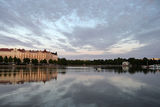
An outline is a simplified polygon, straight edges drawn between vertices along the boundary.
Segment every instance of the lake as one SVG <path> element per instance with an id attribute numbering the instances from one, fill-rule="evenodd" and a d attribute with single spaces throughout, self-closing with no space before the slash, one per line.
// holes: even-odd
<path id="1" fill-rule="evenodd" d="M 160 107 L 160 71 L 142 70 L 137 69 L 119 68 L 105 68 L 98 71 L 93 67 L 73 67 L 69 66 L 71 67 L 53 69 L 49 68 L 33 67 L 33 68 L 0 68 L 0 106 L 23 106 L 30 107 L 28 106 L 41 107 L 118 107 Z"/>

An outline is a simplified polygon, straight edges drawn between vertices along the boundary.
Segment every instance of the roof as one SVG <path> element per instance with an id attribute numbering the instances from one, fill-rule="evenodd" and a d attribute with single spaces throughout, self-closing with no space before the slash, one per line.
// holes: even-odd
<path id="1" fill-rule="evenodd" d="M 53 53 L 53 51 L 51 54 L 57 55 L 57 52 Z"/>
<path id="2" fill-rule="evenodd" d="M 21 49 L 17 49 L 17 51 L 23 52 L 27 52 L 28 51 L 32 53 L 36 53 L 40 52 L 45 53 L 50 53 L 56 55 L 57 55 L 57 52 L 54 53 L 49 51 L 48 52 L 45 48 L 43 51 L 37 50 L 29 50 Z M 14 50 L 15 49 L 4 48 L 0 48 L 0 51 L 10 52 Z"/>
<path id="3" fill-rule="evenodd" d="M 25 49 L 18 49 L 18 51 L 22 52 L 26 52 Z"/>
<path id="4" fill-rule="evenodd" d="M 0 51 L 12 51 L 13 49 L 4 48 L 0 48 Z"/>

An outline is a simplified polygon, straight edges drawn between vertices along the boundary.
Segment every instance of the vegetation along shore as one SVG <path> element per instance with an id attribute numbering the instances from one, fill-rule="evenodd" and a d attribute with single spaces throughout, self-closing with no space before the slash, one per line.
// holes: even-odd
<path id="1" fill-rule="evenodd" d="M 145 58 L 141 59 L 131 58 L 126 59 L 124 58 L 108 59 L 103 59 L 87 60 L 68 60 L 64 58 L 58 58 L 57 62 L 56 60 L 51 60 L 53 59 L 48 60 L 48 61 L 45 59 L 38 61 L 38 59 L 33 59 L 25 58 L 22 60 L 19 58 L 13 57 L 15 58 L 5 56 L 5 57 L 0 56 L 0 65 L 26 65 L 30 64 L 35 65 L 45 65 L 49 64 L 60 65 L 120 65 L 123 63 L 121 62 L 127 61 L 133 66 L 150 65 L 156 64 L 160 64 L 160 60 L 151 59 Z"/>

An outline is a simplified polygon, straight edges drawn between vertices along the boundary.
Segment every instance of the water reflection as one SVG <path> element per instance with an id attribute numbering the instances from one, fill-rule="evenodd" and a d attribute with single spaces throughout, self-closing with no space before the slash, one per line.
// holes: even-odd
<path id="1" fill-rule="evenodd" d="M 102 70 L 100 71 L 105 72 L 113 72 L 121 74 L 122 73 L 127 73 L 131 74 L 140 73 L 146 74 L 151 73 L 155 74 L 156 72 L 160 72 L 159 70 L 153 70 L 147 69 L 143 69 L 140 67 L 102 67 Z"/>
<path id="2" fill-rule="evenodd" d="M 144 74 L 144 70 L 136 70 L 132 69 L 126 70 L 122 70 L 122 68 L 104 68 L 101 72 L 97 72 L 93 67 L 87 67 L 89 68 L 83 67 L 69 67 L 65 68 L 52 69 L 46 68 L 6 68 L 0 69 L 0 81 L 4 76 L 3 80 L 6 80 L 6 78 L 11 78 L 7 80 L 13 80 L 12 84 L 16 84 L 18 85 L 9 85 L 11 84 L 6 85 L 0 84 L 0 106 L 24 106 L 45 107 L 43 106 L 50 107 L 118 107 L 125 107 L 123 106 L 130 107 L 160 107 L 160 80 L 159 75 L 160 77 L 160 72 L 150 73 L 153 71 L 146 71 L 148 75 Z M 31 83 L 27 84 L 17 84 L 17 80 Z M 23 78 L 26 74 L 29 79 L 28 80 Z M 131 75 L 133 71 L 136 75 Z M 43 82 L 44 80 L 47 81 L 45 84 Z M 39 76 L 43 74 L 43 78 Z"/>
<path id="3" fill-rule="evenodd" d="M 53 79 L 57 80 L 57 77 L 58 73 L 62 74 L 66 74 L 66 71 L 71 71 L 82 72 L 95 71 L 97 70 L 93 68 L 95 67 L 68 67 L 60 69 L 42 68 L 38 67 L 32 68 L 33 67 L 25 68 L 16 68 L 12 67 L 10 68 L 0 68 L 0 84 L 22 84 L 26 82 L 42 82 L 51 81 L 49 80 Z M 125 67 L 115 67 L 117 68 L 111 67 L 107 68 L 103 67 L 101 71 L 102 72 L 110 72 L 119 73 L 117 74 L 125 73 L 134 74 L 139 72 L 142 73 L 146 74 L 151 73 L 155 74 L 156 72 L 160 72 L 155 70 L 150 70 L 138 68 L 131 67 L 133 68 Z"/>
<path id="4" fill-rule="evenodd" d="M 57 71 L 56 69 L 50 70 L 52 69 L 33 68 L 12 68 L 8 69 L 0 69 L 0 84 L 22 84 L 26 82 L 42 82 L 46 83 L 45 82 L 50 80 L 53 79 L 57 80 Z"/>

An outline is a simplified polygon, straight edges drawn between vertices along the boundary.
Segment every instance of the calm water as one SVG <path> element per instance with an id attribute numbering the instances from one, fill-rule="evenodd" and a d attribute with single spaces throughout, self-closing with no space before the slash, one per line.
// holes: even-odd
<path id="1" fill-rule="evenodd" d="M 133 69 L 128 71 L 128 69 L 120 70 L 122 69 L 104 69 L 100 72 L 96 71 L 93 67 L 68 67 L 65 69 L 60 69 L 38 68 L 28 68 L 24 69 L 20 68 L 0 68 L 0 106 L 31 106 L 37 107 L 41 106 L 52 107 L 118 107 L 160 107 L 160 71 L 149 71 L 135 70 Z"/>

